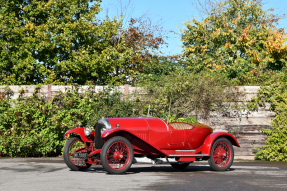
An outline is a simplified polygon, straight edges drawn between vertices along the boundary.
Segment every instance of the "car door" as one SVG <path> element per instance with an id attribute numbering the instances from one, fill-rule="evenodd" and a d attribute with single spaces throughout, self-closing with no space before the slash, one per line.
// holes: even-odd
<path id="1" fill-rule="evenodd" d="M 171 130 L 170 128 L 170 145 L 173 145 L 184 146 L 185 140 L 185 130 L 181 130 L 173 129 L 170 125 Z"/>

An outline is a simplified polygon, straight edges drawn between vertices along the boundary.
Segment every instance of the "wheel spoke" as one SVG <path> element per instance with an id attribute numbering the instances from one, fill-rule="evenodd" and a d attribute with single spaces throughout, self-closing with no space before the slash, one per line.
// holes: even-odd
<path id="1" fill-rule="evenodd" d="M 75 141 L 70 145 L 69 152 L 69 156 L 70 160 L 75 166 L 82 167 L 86 165 L 86 163 L 84 159 L 80 158 L 75 158 L 74 155 L 76 153 L 87 153 L 87 151 L 85 147 L 85 145 L 81 140 L 77 140 Z"/>
<path id="2" fill-rule="evenodd" d="M 218 142 L 215 146 L 213 152 L 213 160 L 216 166 L 222 168 L 226 167 L 229 163 L 231 157 L 230 154 L 230 149 L 229 145 L 225 142 Z"/>
<path id="3" fill-rule="evenodd" d="M 108 148 L 106 156 L 107 162 L 110 167 L 115 170 L 120 170 L 125 168 L 128 164 L 130 160 L 130 151 L 128 146 L 124 142 L 120 141 L 116 141 Z"/>

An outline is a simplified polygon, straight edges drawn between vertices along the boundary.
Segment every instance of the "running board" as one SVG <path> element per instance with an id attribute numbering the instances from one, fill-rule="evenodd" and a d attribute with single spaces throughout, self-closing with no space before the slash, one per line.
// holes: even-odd
<path id="1" fill-rule="evenodd" d="M 207 154 L 201 154 L 187 155 L 182 155 L 174 154 L 170 154 L 169 157 L 199 157 L 210 156 Z"/>
<path id="2" fill-rule="evenodd" d="M 196 154 L 196 150 L 161 150 L 169 157 L 174 157 L 189 156 L 198 156 L 198 154 Z"/>

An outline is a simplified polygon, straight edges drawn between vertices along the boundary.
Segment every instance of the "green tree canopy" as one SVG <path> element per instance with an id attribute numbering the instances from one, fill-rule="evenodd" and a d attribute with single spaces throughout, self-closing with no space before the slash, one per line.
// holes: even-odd
<path id="1" fill-rule="evenodd" d="M 131 53 L 130 49 L 126 46 L 123 39 L 120 43 L 114 44 L 113 42 L 122 24 L 115 20 L 109 20 L 99 21 L 95 16 L 100 12 L 100 0 L 96 0 L 93 5 L 89 4 L 93 0 L 80 0 L 76 1 L 72 0 L 44 0 L 40 1 L 36 0 L 1 0 L 0 15 L 0 84 L 62 84 L 69 84 L 73 83 L 86 84 L 90 81 L 100 84 L 112 83 L 123 76 L 115 72 L 116 69 L 124 67 Z"/>
<path id="2" fill-rule="evenodd" d="M 281 70 L 286 65 L 287 57 L 287 48 L 285 31 L 281 29 L 277 29 L 274 25 L 279 20 L 275 16 L 264 10 L 261 0 L 224 0 L 212 6 L 206 18 L 202 22 L 196 19 L 185 23 L 186 28 L 182 32 L 182 38 L 186 60 L 189 69 L 193 72 L 200 72 L 204 70 L 208 70 L 222 73 L 231 79 L 237 79 L 239 84 L 246 84 L 261 83 L 272 72 Z"/>

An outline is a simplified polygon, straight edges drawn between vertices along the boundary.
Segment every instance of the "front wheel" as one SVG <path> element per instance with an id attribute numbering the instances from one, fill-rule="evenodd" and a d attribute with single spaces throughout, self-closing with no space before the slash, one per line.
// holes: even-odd
<path id="1" fill-rule="evenodd" d="M 214 142 L 212 147 L 211 150 L 210 157 L 208 161 L 210 166 L 216 171 L 224 171 L 228 169 L 229 169 L 233 162 L 234 156 L 234 151 L 232 145 L 228 139 L 224 138 L 220 138 Z"/>
<path id="2" fill-rule="evenodd" d="M 86 148 L 85 150 L 85 145 L 83 141 L 78 137 L 72 137 L 66 142 L 63 153 L 64 160 L 66 164 L 71 170 L 76 171 L 82 171 L 87 169 L 92 165 L 85 162 L 85 158 L 87 155 L 88 154 Z"/>
<path id="3" fill-rule="evenodd" d="M 102 149 L 101 154 L 101 159 L 102 165 L 108 173 L 113 174 L 121 174 L 126 172 L 131 166 L 133 161 L 134 155 L 133 148 L 131 144 L 127 139 L 123 137 L 118 136 L 110 139 L 105 143 Z"/>

